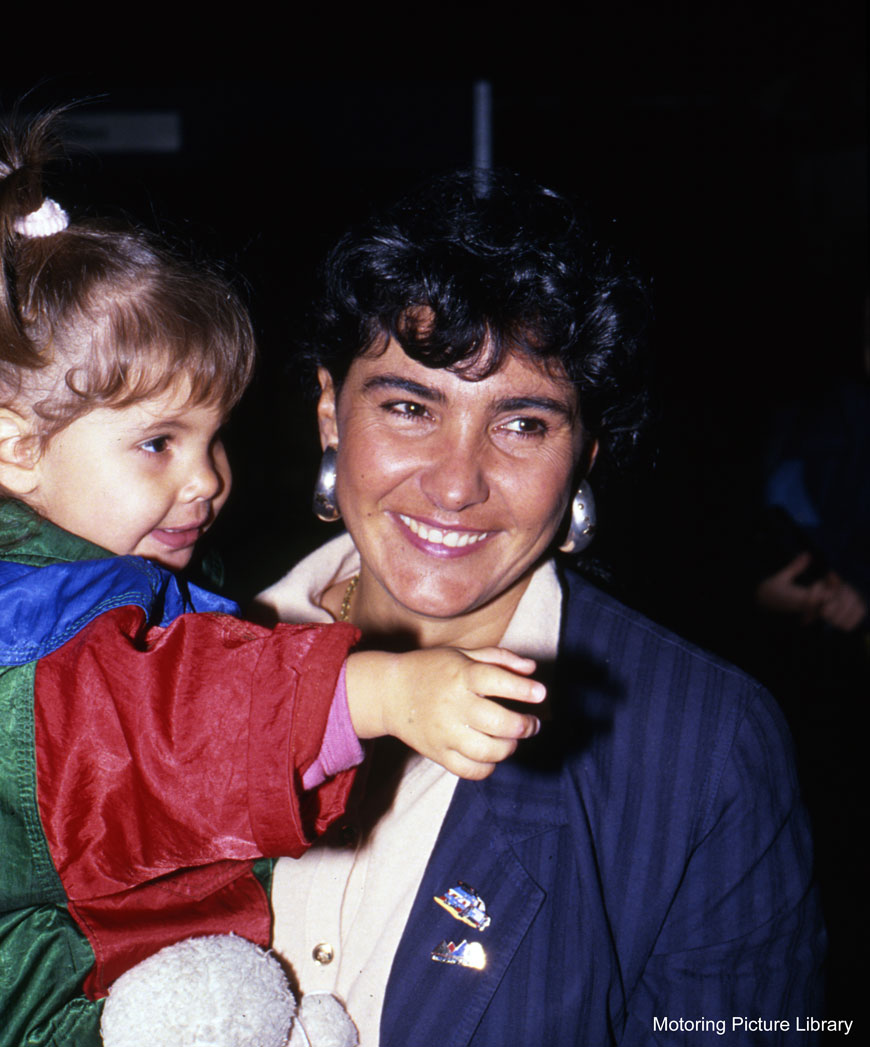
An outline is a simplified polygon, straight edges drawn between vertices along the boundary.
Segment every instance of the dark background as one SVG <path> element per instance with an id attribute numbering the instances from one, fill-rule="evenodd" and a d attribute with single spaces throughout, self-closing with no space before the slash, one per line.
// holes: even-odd
<path id="1" fill-rule="evenodd" d="M 786 10 L 639 10 L 566 16 L 552 26 L 560 51 L 541 76 L 541 46 L 513 49 L 523 59 L 534 49 L 538 67 L 487 48 L 474 48 L 464 76 L 327 77 L 241 78 L 84 74 L 59 64 L 49 77 L 0 77 L 0 107 L 29 92 L 24 108 L 80 101 L 70 115 L 70 137 L 83 146 L 57 195 L 69 209 L 128 215 L 223 260 L 246 287 L 262 349 L 261 372 L 227 434 L 235 472 L 235 494 L 211 540 L 223 557 L 227 588 L 246 599 L 330 533 L 308 513 L 318 454 L 313 410 L 287 360 L 311 293 L 315 264 L 333 238 L 372 204 L 386 202 L 424 176 L 471 162 L 473 83 L 484 77 L 492 88 L 494 162 L 591 201 L 654 278 L 657 319 L 653 333 L 661 420 L 636 473 L 602 502 L 600 551 L 620 595 L 697 640 L 764 673 L 739 640 L 745 594 L 735 586 L 770 420 L 779 406 L 858 370 L 862 348 L 862 312 L 867 285 L 866 5 L 837 0 Z M 850 676 L 832 701 L 824 688 L 795 698 L 784 684 L 778 694 L 796 732 L 804 782 L 816 824 L 820 872 L 831 928 L 831 1016 L 863 1019 L 858 970 L 866 920 L 858 859 L 867 828 L 858 798 L 858 688 Z M 134 121 L 157 113 L 169 130 L 148 143 Z M 116 136 L 126 127 L 134 140 L 123 145 Z"/>

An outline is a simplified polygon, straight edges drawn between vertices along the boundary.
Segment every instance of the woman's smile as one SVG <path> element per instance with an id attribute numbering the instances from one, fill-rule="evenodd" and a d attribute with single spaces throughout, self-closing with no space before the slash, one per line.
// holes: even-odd
<path id="1" fill-rule="evenodd" d="M 492 536 L 493 532 L 459 529 L 429 521 L 428 523 L 414 517 L 399 513 L 398 518 L 406 529 L 406 537 L 414 546 L 431 555 L 446 557 L 462 556 L 474 552 L 475 548 Z"/>

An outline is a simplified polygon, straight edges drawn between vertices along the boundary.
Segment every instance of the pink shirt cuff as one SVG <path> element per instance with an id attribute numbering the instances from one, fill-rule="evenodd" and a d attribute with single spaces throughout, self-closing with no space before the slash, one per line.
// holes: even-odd
<path id="1" fill-rule="evenodd" d="M 304 773 L 302 783 L 306 790 L 317 787 L 327 778 L 361 763 L 364 755 L 362 748 L 353 728 L 348 707 L 345 661 L 342 666 L 336 686 L 320 751 L 314 761 Z"/>

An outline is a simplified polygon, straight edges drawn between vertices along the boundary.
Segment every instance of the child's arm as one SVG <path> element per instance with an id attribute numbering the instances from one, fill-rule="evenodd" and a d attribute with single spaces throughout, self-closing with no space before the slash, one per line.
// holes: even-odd
<path id="1" fill-rule="evenodd" d="M 350 716 L 346 681 L 347 664 L 346 660 L 341 669 L 333 696 L 319 754 L 302 775 L 303 789 L 310 790 L 322 784 L 326 779 L 338 773 L 355 767 L 361 763 L 365 756 Z"/>
<path id="2" fill-rule="evenodd" d="M 499 648 L 485 648 L 473 651 L 444 647 L 399 654 L 363 652 L 350 655 L 347 665 L 348 702 L 353 726 L 361 739 L 390 733 L 459 776 L 479 780 L 491 774 L 496 764 L 515 751 L 518 741 L 536 734 L 540 724 L 535 716 L 511 711 L 486 696 L 499 697 L 528 702 L 541 702 L 547 694 L 543 685 L 526 677 L 535 670 L 535 662 Z"/>

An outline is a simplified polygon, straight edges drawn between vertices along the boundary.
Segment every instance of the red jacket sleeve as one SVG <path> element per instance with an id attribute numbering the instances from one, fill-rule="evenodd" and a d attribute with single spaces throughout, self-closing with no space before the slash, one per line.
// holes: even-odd
<path id="1" fill-rule="evenodd" d="M 298 854 L 343 811 L 354 773 L 342 773 L 305 798 L 301 777 L 318 753 L 339 671 L 358 633 L 350 626 L 280 625 L 270 630 L 223 615 L 188 614 L 162 629 L 145 630 L 143 611 L 127 606 L 102 615 L 36 667 L 35 724 L 39 808 L 52 856 L 71 900 L 104 897 L 182 868 L 231 859 Z"/>

